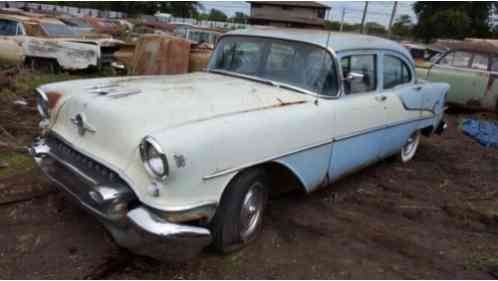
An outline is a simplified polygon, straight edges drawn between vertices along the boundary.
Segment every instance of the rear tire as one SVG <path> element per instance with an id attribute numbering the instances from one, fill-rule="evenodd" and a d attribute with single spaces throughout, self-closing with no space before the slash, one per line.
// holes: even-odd
<path id="1" fill-rule="evenodd" d="M 421 134 L 419 130 L 416 131 L 410 135 L 405 144 L 402 148 L 400 153 L 399 158 L 402 163 L 406 163 L 413 159 L 417 151 L 420 142 Z"/>
<path id="2" fill-rule="evenodd" d="M 262 229 L 263 214 L 268 197 L 269 180 L 263 169 L 250 169 L 241 173 L 227 186 L 210 227 L 213 237 L 213 246 L 215 250 L 224 253 L 229 253 L 239 249 L 245 246 L 254 240 L 260 233 Z"/>

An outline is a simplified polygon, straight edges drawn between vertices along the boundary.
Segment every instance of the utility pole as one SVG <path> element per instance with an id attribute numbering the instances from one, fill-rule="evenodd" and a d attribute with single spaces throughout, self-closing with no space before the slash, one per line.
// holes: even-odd
<path id="1" fill-rule="evenodd" d="M 344 21 L 346 9 L 344 7 L 342 10 L 342 14 L 340 28 L 340 32 L 343 32 Z"/>
<path id="2" fill-rule="evenodd" d="M 365 4 L 362 18 L 361 25 L 360 33 L 363 33 L 364 31 L 365 22 L 367 13 L 368 5 L 368 1 L 365 1 Z"/>
<path id="3" fill-rule="evenodd" d="M 398 1 L 394 1 L 394 3 L 391 17 L 389 22 L 388 31 L 389 35 L 391 35 L 391 30 L 393 22 L 395 17 L 398 4 Z"/>

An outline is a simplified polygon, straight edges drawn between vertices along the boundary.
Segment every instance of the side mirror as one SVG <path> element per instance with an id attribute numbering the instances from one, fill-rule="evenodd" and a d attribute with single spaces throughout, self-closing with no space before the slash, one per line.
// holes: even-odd
<path id="1" fill-rule="evenodd" d="M 353 72 L 349 72 L 348 75 L 342 80 L 347 81 L 360 80 L 364 78 L 364 74 Z"/>

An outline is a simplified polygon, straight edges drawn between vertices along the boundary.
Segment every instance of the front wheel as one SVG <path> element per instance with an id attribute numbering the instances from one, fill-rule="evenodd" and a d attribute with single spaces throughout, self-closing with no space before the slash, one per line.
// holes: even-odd
<path id="1" fill-rule="evenodd" d="M 234 179 L 227 187 L 223 195 L 218 209 L 210 227 L 213 235 L 213 245 L 216 250 L 224 253 L 228 253 L 238 249 L 246 245 L 255 239 L 261 231 L 262 227 L 263 214 L 268 196 L 268 178 L 262 169 L 252 169 L 243 172 Z"/>
<path id="2" fill-rule="evenodd" d="M 410 135 L 407 141 L 403 147 L 402 148 L 400 154 L 400 158 L 401 162 L 405 163 L 408 162 L 413 159 L 417 151 L 420 141 L 421 136 L 420 131 L 416 131 Z"/>

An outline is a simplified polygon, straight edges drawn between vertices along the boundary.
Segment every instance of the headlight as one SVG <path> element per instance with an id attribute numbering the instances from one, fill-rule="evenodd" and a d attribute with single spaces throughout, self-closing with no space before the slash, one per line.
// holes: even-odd
<path id="1" fill-rule="evenodd" d="M 140 144 L 140 152 L 142 160 L 147 171 L 150 175 L 160 180 L 164 180 L 168 177 L 169 173 L 169 168 L 167 158 L 161 147 L 159 145 L 154 139 L 150 137 L 146 137 Z"/>
<path id="2" fill-rule="evenodd" d="M 42 91 L 38 89 L 36 89 L 35 92 L 36 92 L 37 104 L 37 109 L 39 113 L 43 118 L 47 119 L 50 117 L 49 110 L 49 103 L 47 95 Z"/>

